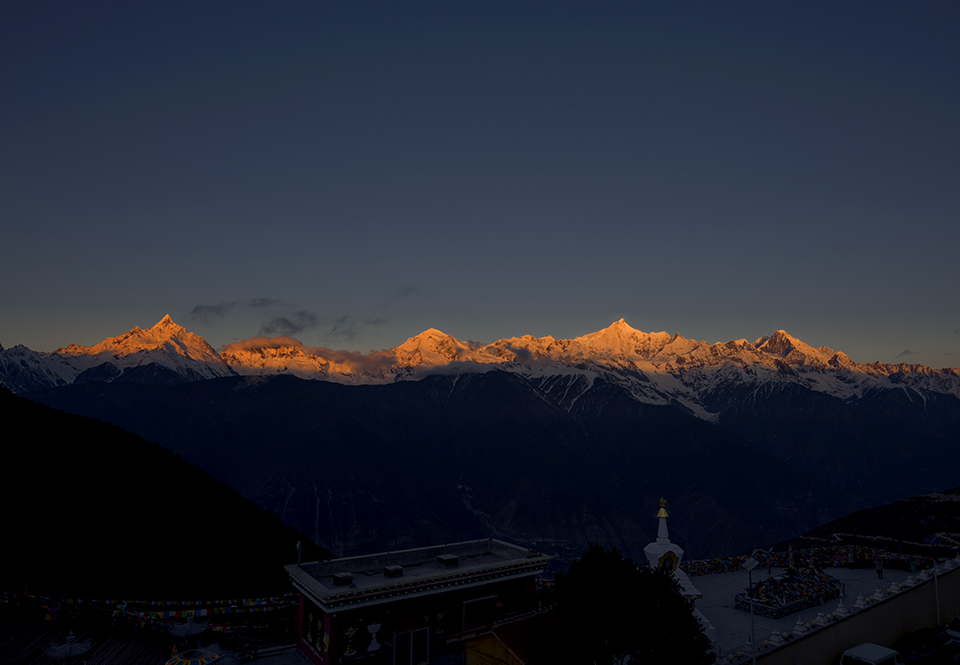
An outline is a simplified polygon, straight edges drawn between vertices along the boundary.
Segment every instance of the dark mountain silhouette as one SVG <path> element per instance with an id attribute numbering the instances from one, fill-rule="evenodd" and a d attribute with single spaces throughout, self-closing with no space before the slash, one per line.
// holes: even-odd
<path id="1" fill-rule="evenodd" d="M 960 486 L 951 489 L 910 497 L 885 505 L 854 512 L 819 526 L 800 536 L 780 545 L 777 549 L 785 549 L 789 545 L 797 549 L 845 544 L 861 545 L 894 551 L 924 554 L 928 556 L 954 556 L 960 548 Z"/>
<path id="2" fill-rule="evenodd" d="M 960 404 L 953 396 L 900 390 L 873 391 L 855 402 L 790 385 L 753 392 L 744 391 L 720 417 L 720 424 L 748 440 L 763 446 L 767 451 L 806 475 L 816 475 L 828 486 L 847 494 L 871 499 L 874 505 L 954 485 L 960 480 L 957 463 L 960 459 Z"/>
<path id="3" fill-rule="evenodd" d="M 591 540 L 637 553 L 655 536 L 657 502 L 662 495 L 670 499 L 672 532 L 692 557 L 724 554 L 790 537 L 843 512 L 861 507 L 856 496 L 839 494 L 821 485 L 819 479 L 744 437 L 673 407 L 639 403 L 623 387 L 596 380 L 569 410 L 532 381 L 510 372 L 493 371 L 372 386 L 349 386 L 284 376 L 223 378 L 178 385 L 118 383 L 73 385 L 34 394 L 35 399 L 62 409 L 107 420 L 171 448 L 338 554 L 396 548 L 475 537 L 498 536 L 573 557 Z"/>
<path id="4" fill-rule="evenodd" d="M 285 593 L 290 587 L 282 566 L 297 561 L 296 543 L 303 536 L 173 452 L 113 425 L 55 410 L 0 389 L 0 413 L 9 437 L 4 448 L 4 479 L 0 486 L 3 509 L 4 564 L 0 569 L 0 590 L 28 589 L 60 596 L 150 598 L 236 597 Z M 304 556 L 314 559 L 330 555 L 307 541 Z"/>

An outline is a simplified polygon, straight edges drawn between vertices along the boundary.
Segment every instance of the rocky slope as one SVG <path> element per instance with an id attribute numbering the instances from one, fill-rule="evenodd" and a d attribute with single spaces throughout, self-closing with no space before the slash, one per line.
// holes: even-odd
<path id="1" fill-rule="evenodd" d="M 492 371 L 371 386 L 350 386 L 286 377 L 234 377 L 175 385 L 94 383 L 66 386 L 32 395 L 47 405 L 111 422 L 170 448 L 300 529 L 339 555 L 490 536 L 527 544 L 555 554 L 575 556 L 595 540 L 637 554 L 655 535 L 657 502 L 662 494 L 671 500 L 674 536 L 699 555 L 734 552 L 750 544 L 784 539 L 860 503 L 806 478 L 806 474 L 727 430 L 670 406 L 641 404 L 621 388 L 598 380 L 569 411 L 525 378 L 509 372 Z"/>

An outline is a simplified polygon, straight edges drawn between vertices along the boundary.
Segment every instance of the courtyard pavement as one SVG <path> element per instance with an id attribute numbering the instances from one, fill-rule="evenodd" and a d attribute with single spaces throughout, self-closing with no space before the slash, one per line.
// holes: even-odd
<path id="1" fill-rule="evenodd" d="M 691 581 L 704 596 L 696 602 L 696 607 L 713 625 L 716 630 L 716 641 L 722 656 L 740 651 L 747 655 L 751 629 L 751 614 L 734 608 L 736 595 L 748 587 L 748 572 L 742 571 L 692 577 Z M 850 613 L 857 612 L 855 604 L 860 594 L 865 599 L 881 590 L 886 598 L 890 595 L 886 590 L 893 584 L 898 585 L 905 582 L 911 574 L 916 581 L 918 573 L 884 569 L 884 579 L 879 580 L 874 569 L 827 568 L 823 571 L 839 580 L 845 585 L 845 596 L 777 619 L 754 616 L 756 640 L 759 646 L 775 634 L 792 633 L 798 621 L 806 625 L 817 618 L 818 613 L 830 614 L 837 610 L 840 599 Z M 756 568 L 753 574 L 755 582 L 767 578 L 766 568 Z M 772 575 L 784 573 L 784 568 L 773 568 Z"/>

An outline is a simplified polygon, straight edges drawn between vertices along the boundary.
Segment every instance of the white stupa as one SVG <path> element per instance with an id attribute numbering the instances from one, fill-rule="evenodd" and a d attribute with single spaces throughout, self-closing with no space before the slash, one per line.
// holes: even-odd
<path id="1" fill-rule="evenodd" d="M 694 614 L 701 621 L 704 631 L 711 642 L 715 642 L 716 632 L 710 621 L 696 608 L 696 600 L 702 597 L 702 593 L 695 587 L 686 573 L 680 569 L 679 565 L 684 553 L 683 548 L 670 541 L 667 524 L 666 500 L 661 497 L 659 510 L 656 516 L 659 520 L 658 531 L 656 540 L 645 547 L 644 552 L 651 567 L 663 567 L 669 570 L 678 581 L 681 587 L 684 597 L 690 599 L 693 605 Z"/>
<path id="2" fill-rule="evenodd" d="M 702 597 L 702 593 L 693 585 L 686 573 L 679 568 L 684 552 L 683 548 L 670 541 L 667 524 L 666 500 L 661 497 L 659 510 L 657 514 L 659 521 L 658 532 L 656 540 L 645 547 L 644 552 L 651 567 L 664 567 L 671 571 L 682 587 L 684 596 L 694 601 Z"/>

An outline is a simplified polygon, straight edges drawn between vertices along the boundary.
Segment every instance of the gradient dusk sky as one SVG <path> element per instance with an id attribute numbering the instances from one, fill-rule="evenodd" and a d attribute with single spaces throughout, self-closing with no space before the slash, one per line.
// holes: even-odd
<path id="1" fill-rule="evenodd" d="M 810 344 L 845 351 L 855 360 L 960 367 L 960 3 L 956 2 L 445 2 L 7 2 L 0 11 L 0 147 L 0 344 L 49 351 L 72 342 L 89 345 L 134 327 L 150 327 L 166 314 L 216 347 L 255 335 L 291 335 L 309 345 L 364 351 L 392 347 L 429 327 L 480 343 L 526 334 L 567 338 L 598 330 L 623 317 L 632 327 L 714 342 L 759 337 L 783 329 Z"/>

